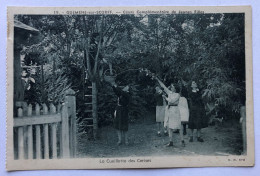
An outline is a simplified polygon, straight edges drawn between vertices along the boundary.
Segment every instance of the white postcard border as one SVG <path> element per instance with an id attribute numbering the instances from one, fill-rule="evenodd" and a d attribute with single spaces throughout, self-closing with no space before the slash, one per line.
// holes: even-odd
<path id="1" fill-rule="evenodd" d="M 6 165 L 7 170 L 27 170 L 50 169 L 105 169 L 128 168 L 160 168 L 183 167 L 196 167 L 219 166 L 254 166 L 254 131 L 253 108 L 253 90 L 252 67 L 252 14 L 250 6 L 228 6 L 224 7 L 218 6 L 200 6 L 194 7 L 190 6 L 174 7 L 168 7 L 164 6 L 158 7 L 152 6 L 154 7 L 8 7 L 7 53 L 7 104 L 7 122 Z M 195 10 L 205 13 L 245 13 L 245 40 L 246 62 L 246 95 L 247 99 L 246 103 L 247 131 L 247 156 L 242 155 L 240 156 L 235 155 L 229 156 L 206 156 L 202 155 L 198 156 L 180 156 L 158 157 L 136 157 L 114 158 L 89 158 L 67 159 L 53 159 L 47 160 L 43 159 L 39 160 L 13 160 L 13 149 L 13 136 L 13 37 L 14 31 L 13 16 L 16 14 L 50 14 L 48 15 L 62 14 L 66 15 L 70 11 L 82 11 L 90 12 L 94 11 L 98 13 L 103 13 L 106 11 L 112 11 L 112 13 L 123 14 L 124 10 L 137 12 L 137 9 L 141 11 L 149 10 L 158 11 L 176 11 L 177 14 L 180 11 L 190 11 L 194 13 Z M 131 159 L 136 160 L 141 159 L 151 160 L 151 162 L 138 162 L 132 163 L 127 161 Z M 126 160 L 126 162 L 110 163 L 108 161 L 113 159 Z M 101 163 L 103 159 L 105 162 Z"/>

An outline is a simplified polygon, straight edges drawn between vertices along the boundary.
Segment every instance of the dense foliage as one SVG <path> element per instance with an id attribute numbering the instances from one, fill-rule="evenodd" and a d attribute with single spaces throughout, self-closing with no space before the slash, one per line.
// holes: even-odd
<path id="1" fill-rule="evenodd" d="M 71 88 L 76 91 L 78 119 L 79 123 L 84 121 L 84 104 L 87 100 L 85 94 L 90 92 L 87 87 L 91 85 L 91 81 L 96 80 L 98 87 L 98 108 L 99 126 L 111 124 L 113 117 L 113 108 L 116 104 L 116 98 L 111 88 L 103 79 L 104 71 L 108 69 L 110 64 L 118 74 L 116 81 L 122 85 L 131 84 L 131 95 L 130 114 L 132 121 L 143 118 L 146 111 L 152 109 L 155 105 L 153 97 L 155 82 L 147 77 L 142 73 L 138 72 L 138 68 L 147 68 L 158 75 L 166 84 L 173 82 L 189 89 L 192 80 L 196 80 L 203 93 L 204 103 L 215 104 L 222 110 L 231 115 L 239 110 L 240 105 L 245 102 L 245 51 L 244 28 L 244 14 L 191 14 L 187 15 L 147 15 L 143 16 L 125 15 L 95 16 L 55 16 L 17 15 L 16 19 L 39 30 L 43 39 L 37 44 L 25 46 L 22 53 L 26 55 L 23 64 L 41 66 L 36 74 L 29 74 L 30 70 L 25 70 L 34 80 L 26 92 L 26 100 L 30 102 L 47 102 L 61 103 L 66 89 Z M 88 56 L 92 69 L 86 64 Z"/>

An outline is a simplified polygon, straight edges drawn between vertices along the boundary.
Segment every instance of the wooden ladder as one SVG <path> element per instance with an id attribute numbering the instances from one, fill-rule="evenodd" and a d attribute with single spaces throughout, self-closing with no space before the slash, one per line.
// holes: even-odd
<path id="1" fill-rule="evenodd" d="M 92 127 L 93 129 L 93 120 L 92 111 L 93 113 L 92 109 L 92 99 L 91 100 L 90 102 L 88 102 L 84 103 L 86 108 L 84 111 L 85 114 L 87 114 L 91 113 L 91 117 L 88 116 L 88 118 L 84 118 L 90 122 L 92 122 L 92 124 L 88 124 L 87 127 Z M 88 95 L 90 94 L 86 94 L 85 97 L 91 97 L 92 98 L 92 96 L 92 94 Z M 86 88 L 91 89 L 92 89 L 92 86 L 89 86 Z M 86 109 L 89 108 L 90 107 L 90 109 Z"/>

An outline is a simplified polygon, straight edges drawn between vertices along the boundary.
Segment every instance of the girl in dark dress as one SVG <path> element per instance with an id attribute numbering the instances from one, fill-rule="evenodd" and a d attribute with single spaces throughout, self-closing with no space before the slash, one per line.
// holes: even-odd
<path id="1" fill-rule="evenodd" d="M 120 88 L 115 84 L 114 83 L 112 87 L 113 89 L 118 98 L 117 106 L 114 115 L 114 127 L 117 131 L 118 138 L 118 142 L 117 145 L 121 145 L 122 143 L 122 137 L 124 137 L 125 144 L 127 145 L 129 144 L 128 139 L 127 133 L 128 129 L 128 106 L 130 97 L 129 92 L 129 86 L 124 87 L 123 89 Z"/>
<path id="2" fill-rule="evenodd" d="M 191 89 L 192 88 L 191 92 L 189 92 L 189 102 L 190 114 L 189 121 L 188 125 L 191 130 L 190 142 L 193 142 L 194 136 L 194 129 L 197 129 L 197 140 L 200 142 L 204 142 L 204 141 L 201 137 L 201 129 L 207 127 L 207 120 L 204 105 L 202 99 L 202 97 L 200 93 L 197 85 L 195 81 L 192 81 Z"/>

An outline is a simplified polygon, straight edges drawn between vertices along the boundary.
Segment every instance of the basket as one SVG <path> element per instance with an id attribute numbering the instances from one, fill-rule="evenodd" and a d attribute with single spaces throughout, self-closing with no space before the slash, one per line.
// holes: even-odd
<path id="1" fill-rule="evenodd" d="M 108 82 L 115 82 L 116 77 L 116 73 L 115 70 L 112 70 L 112 75 L 109 69 L 105 71 L 104 74 L 104 80 Z"/>

